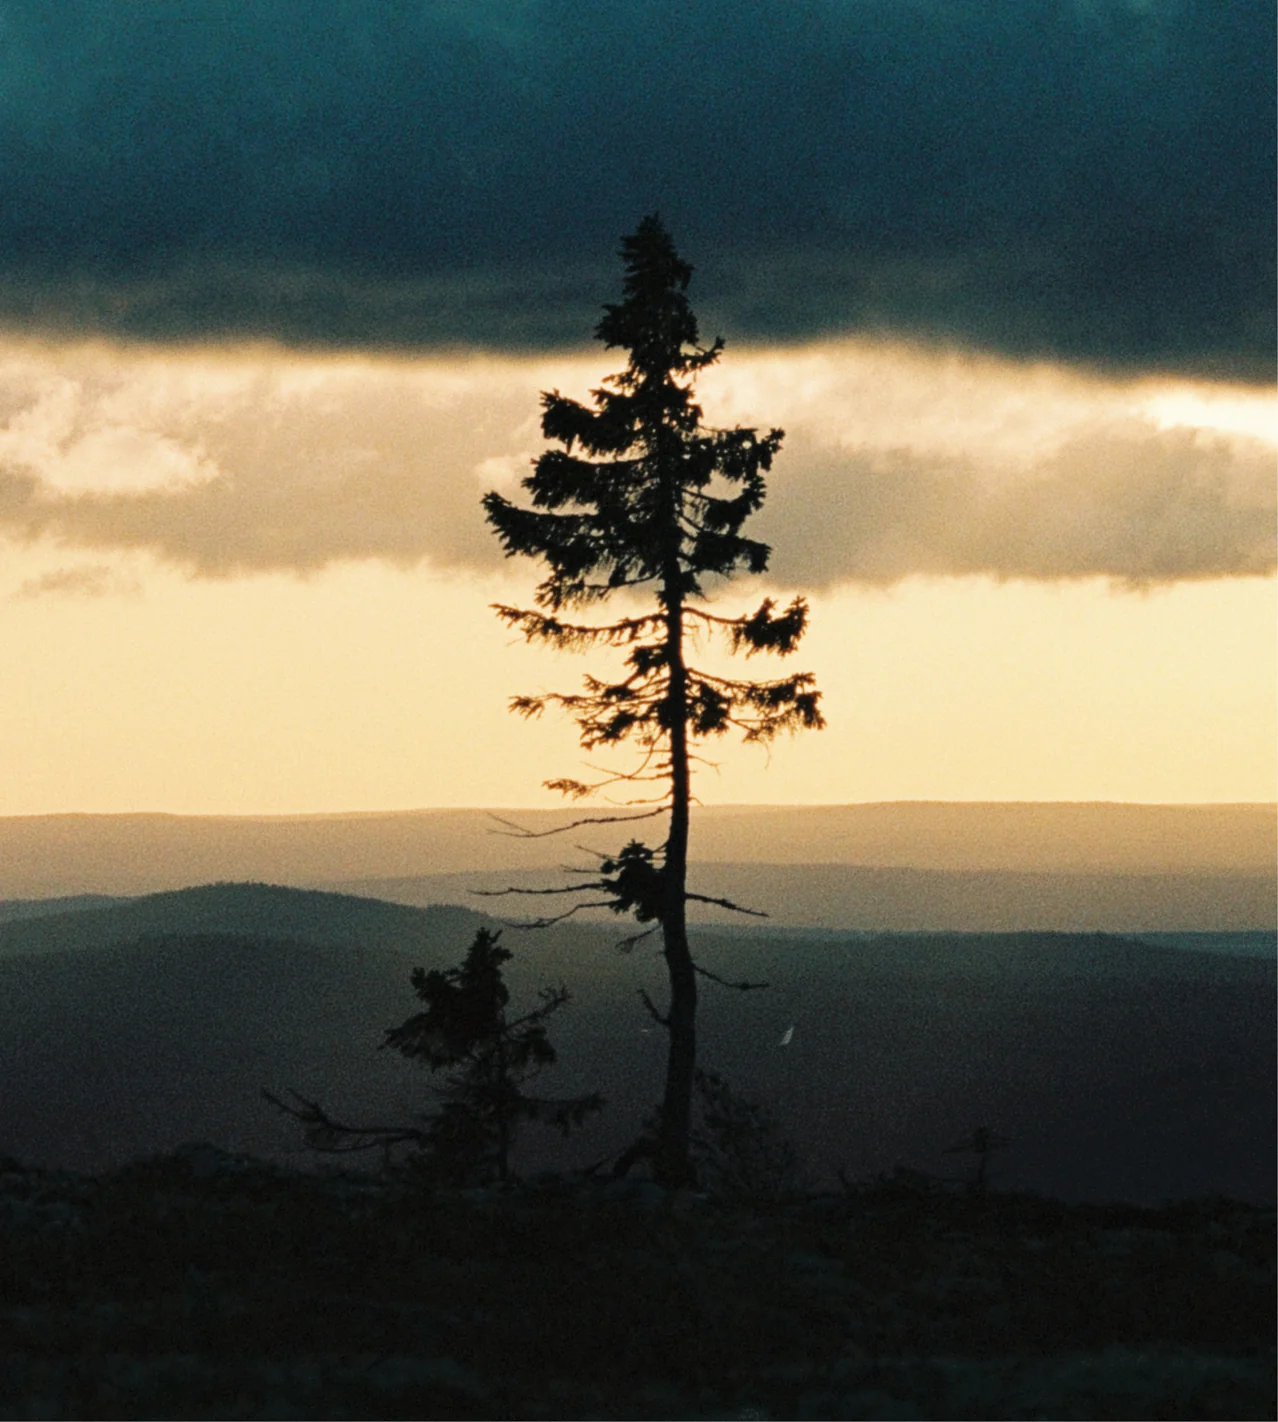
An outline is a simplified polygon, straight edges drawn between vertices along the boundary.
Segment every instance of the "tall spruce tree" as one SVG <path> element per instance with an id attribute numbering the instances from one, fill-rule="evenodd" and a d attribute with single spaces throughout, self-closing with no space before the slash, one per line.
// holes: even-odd
<path id="1" fill-rule="evenodd" d="M 594 334 L 607 346 L 630 353 L 625 369 L 605 379 L 588 406 L 554 391 L 542 395 L 542 433 L 562 447 L 543 452 L 523 484 L 533 506 L 524 508 L 491 491 L 482 504 L 507 554 L 535 557 L 549 566 L 531 610 L 497 605 L 498 616 L 527 639 L 563 649 L 625 648 L 624 673 L 614 681 L 587 674 L 581 692 L 514 697 L 512 710 L 533 717 L 552 704 L 574 716 L 586 751 L 632 741 L 640 754 L 635 770 L 588 784 L 571 778 L 546 783 L 574 799 L 619 782 L 658 784 L 643 815 L 668 815 L 667 837 L 655 848 L 636 840 L 601 866 L 601 879 L 553 893 L 605 889 L 609 906 L 660 926 L 670 985 L 669 1008 L 663 1015 L 644 999 L 668 1033 L 667 1071 L 654 1154 L 655 1176 L 670 1187 L 692 1181 L 689 1151 L 696 1058 L 697 973 L 687 940 L 686 907 L 689 900 L 711 901 L 687 889 L 692 764 L 699 741 L 736 731 L 748 742 L 767 743 L 781 732 L 824 725 L 811 673 L 770 680 L 731 680 L 691 664 L 687 654 L 697 629 L 721 633 L 734 652 L 790 654 L 804 633 L 809 610 L 801 597 L 780 610 L 770 597 L 748 616 L 722 617 L 705 606 L 706 580 L 766 571 L 770 549 L 740 531 L 765 498 L 765 479 L 784 432 L 707 428 L 692 394 L 696 375 L 719 360 L 723 341 L 702 347 L 686 291 L 693 269 L 681 259 L 659 217 L 650 215 L 622 242 L 625 275 L 622 302 L 607 306 Z M 648 590 L 652 609 L 600 624 L 566 620 L 563 613 L 591 607 L 624 588 Z"/>

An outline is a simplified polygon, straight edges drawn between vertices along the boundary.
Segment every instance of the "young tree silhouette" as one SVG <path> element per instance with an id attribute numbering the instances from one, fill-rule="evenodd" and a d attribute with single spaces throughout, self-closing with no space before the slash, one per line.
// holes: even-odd
<path id="1" fill-rule="evenodd" d="M 523 1086 L 558 1059 L 545 1027 L 547 1019 L 571 1000 L 565 988 L 541 988 L 539 1005 L 512 1020 L 505 1011 L 510 998 L 501 967 L 512 955 L 498 943 L 500 933 L 480 928 L 460 966 L 441 970 L 414 968 L 410 978 L 415 993 L 426 1007 L 398 1026 L 386 1030 L 382 1045 L 423 1063 L 433 1072 L 448 1072 L 436 1090 L 442 1105 L 422 1126 L 351 1125 L 334 1119 L 319 1104 L 292 1091 L 292 1104 L 263 1089 L 264 1098 L 303 1124 L 312 1149 L 341 1154 L 380 1148 L 387 1154 L 397 1145 L 415 1146 L 419 1169 L 431 1178 L 458 1185 L 511 1180 L 510 1154 L 521 1124 L 532 1121 L 554 1126 L 566 1135 L 605 1105 L 598 1093 L 573 1098 L 547 1098 L 528 1095 Z"/>
<path id="2" fill-rule="evenodd" d="M 498 933 L 479 928 L 461 967 L 442 970 L 413 970 L 412 987 L 426 1008 L 386 1034 L 383 1045 L 425 1063 L 432 1071 L 449 1070 L 440 1089 L 442 1110 L 431 1120 L 429 1144 L 433 1158 L 449 1163 L 458 1179 L 494 1174 L 503 1185 L 511 1179 L 510 1153 L 520 1123 L 531 1120 L 555 1126 L 565 1135 L 604 1106 L 599 1095 L 554 1099 L 530 1096 L 523 1085 L 558 1059 L 547 1035 L 546 1020 L 570 1000 L 565 988 L 540 989 L 540 1005 L 512 1020 L 505 1014 L 510 994 L 503 980 L 502 965 L 512 955 L 498 944 Z"/>
<path id="3" fill-rule="evenodd" d="M 543 452 L 523 484 L 533 506 L 522 507 L 491 491 L 482 506 L 508 554 L 535 557 L 549 566 L 531 610 L 497 605 L 498 616 L 527 639 L 569 650 L 626 648 L 624 674 L 612 681 L 587 674 L 581 692 L 516 697 L 511 708 L 529 717 L 554 704 L 576 718 L 587 751 L 631 741 L 640 753 L 635 769 L 590 783 L 566 778 L 544 782 L 574 799 L 622 782 L 660 785 L 642 814 L 591 818 L 577 823 L 668 815 L 666 838 L 655 848 L 635 839 L 616 857 L 602 862 L 599 879 L 550 893 L 604 890 L 608 907 L 660 926 L 671 988 L 667 1013 L 645 1003 L 668 1032 L 667 1072 L 653 1161 L 657 1179 L 671 1186 L 692 1180 L 689 1143 L 696 1054 L 697 972 L 687 941 L 687 901 L 713 901 L 687 890 L 692 765 L 699 741 L 736 731 L 748 742 L 767 743 L 781 732 L 824 725 L 811 673 L 758 681 L 727 678 L 693 666 L 686 653 L 697 629 L 722 634 L 733 651 L 787 655 L 807 627 L 808 605 L 798 597 L 782 610 L 769 597 L 751 614 L 724 618 L 705 607 L 705 584 L 742 570 L 759 574 L 768 567 L 769 547 L 740 533 L 765 496 L 765 479 L 784 432 L 706 428 L 692 393 L 696 375 L 720 359 L 723 341 L 702 348 L 686 290 L 693 268 L 680 259 L 659 217 L 651 215 L 622 244 L 625 274 L 622 302 L 604 308 L 597 339 L 630 353 L 625 369 L 605 379 L 588 406 L 554 391 L 542 395 L 542 433 L 563 447 Z M 599 625 L 566 620 L 563 613 L 592 607 L 619 591 L 646 589 L 654 606 Z"/>

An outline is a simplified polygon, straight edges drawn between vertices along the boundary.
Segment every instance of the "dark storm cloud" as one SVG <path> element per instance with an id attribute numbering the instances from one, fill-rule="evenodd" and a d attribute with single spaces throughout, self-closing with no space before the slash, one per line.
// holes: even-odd
<path id="1" fill-rule="evenodd" d="M 0 318 L 13 327 L 177 338 L 258 335 L 316 344 L 539 346 L 581 340 L 616 287 L 616 239 L 657 207 L 700 272 L 694 293 L 707 327 L 736 337 L 793 338 L 837 330 L 902 331 L 1066 358 L 1271 378 L 1273 333 L 1273 8 L 1266 0 L 626 0 L 0 0 Z"/>

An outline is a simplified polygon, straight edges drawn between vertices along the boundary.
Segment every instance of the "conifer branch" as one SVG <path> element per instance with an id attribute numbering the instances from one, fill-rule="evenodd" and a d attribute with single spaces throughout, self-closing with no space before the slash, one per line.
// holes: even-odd
<path id="1" fill-rule="evenodd" d="M 490 604 L 500 619 L 513 629 L 520 631 L 527 640 L 546 640 L 558 647 L 573 650 L 601 641 L 614 646 L 623 646 L 634 642 L 641 636 L 659 625 L 660 617 L 655 613 L 601 625 L 567 623 L 557 618 L 531 610 L 516 608 L 501 604 Z"/>

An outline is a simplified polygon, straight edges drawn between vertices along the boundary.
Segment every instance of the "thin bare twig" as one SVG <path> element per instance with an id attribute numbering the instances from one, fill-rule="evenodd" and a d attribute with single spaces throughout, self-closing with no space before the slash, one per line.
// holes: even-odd
<path id="1" fill-rule="evenodd" d="M 658 1024 L 668 1028 L 670 1024 L 669 1017 L 661 1014 L 658 1010 L 645 989 L 639 987 L 638 992 L 646 1009 Z"/>
<path id="2" fill-rule="evenodd" d="M 543 888 L 530 888 L 509 886 L 496 890 L 473 889 L 469 892 L 474 896 L 489 897 L 498 897 L 512 895 L 538 896 L 572 894 L 598 889 L 608 889 L 609 885 L 600 880 L 588 883 L 566 886 Z M 591 872 L 587 870 L 579 871 L 568 870 L 564 872 Z"/>
<path id="3" fill-rule="evenodd" d="M 562 914 L 546 916 L 538 919 L 522 922 L 502 920 L 504 926 L 519 930 L 541 929 L 551 927 L 572 917 L 579 911 L 602 908 L 613 908 L 611 901 L 592 901 L 592 902 L 576 904 Z"/>
<path id="4" fill-rule="evenodd" d="M 629 936 L 617 942 L 614 946 L 621 952 L 629 952 L 638 944 L 658 931 L 659 924 Z"/>
<path id="5" fill-rule="evenodd" d="M 706 969 L 694 962 L 692 965 L 695 972 L 721 985 L 738 990 L 745 991 L 768 988 L 771 984 L 767 982 L 752 982 L 744 980 L 736 982 L 729 981 Z"/>
<path id="6" fill-rule="evenodd" d="M 524 839 L 539 839 L 560 834 L 584 825 L 625 823 L 653 818 L 659 815 L 668 813 L 664 805 L 654 810 L 630 815 L 602 816 L 593 816 L 582 818 L 549 830 L 535 831 L 525 828 L 494 814 L 488 816 L 497 823 L 506 826 L 506 831 L 490 830 L 492 834 L 501 834 L 505 837 Z"/>
<path id="7" fill-rule="evenodd" d="M 426 1131 L 407 1126 L 351 1126 L 333 1119 L 317 1104 L 289 1087 L 289 1093 L 299 1105 L 290 1105 L 263 1087 L 260 1092 L 264 1098 L 279 1109 L 292 1116 L 305 1127 L 307 1144 L 310 1148 L 326 1153 L 351 1153 L 380 1147 L 387 1151 L 394 1145 L 410 1143 L 424 1145 L 431 1139 Z"/>

